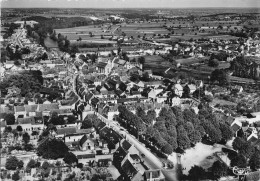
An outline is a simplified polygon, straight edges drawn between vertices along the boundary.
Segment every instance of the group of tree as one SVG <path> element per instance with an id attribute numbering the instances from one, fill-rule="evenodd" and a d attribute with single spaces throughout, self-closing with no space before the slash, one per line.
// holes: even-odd
<path id="1" fill-rule="evenodd" d="M 237 151 L 237 153 L 230 154 L 228 155 L 231 161 L 231 166 L 236 166 L 241 168 L 245 168 L 249 165 L 251 169 L 255 171 L 259 169 L 260 169 L 260 151 L 254 146 L 249 142 L 248 142 L 246 138 L 242 132 L 242 130 L 241 129 L 238 133 L 238 135 L 232 143 L 233 149 Z"/>
<path id="2" fill-rule="evenodd" d="M 6 39 L 11 36 L 14 32 L 14 30 L 20 27 L 20 25 L 18 24 L 11 23 L 9 24 L 5 24 L 5 27 L 7 27 L 6 30 L 5 34 L 3 36 L 4 39 Z"/>
<path id="3" fill-rule="evenodd" d="M 36 71 L 25 71 L 14 74 L 4 77 L 4 78 L 0 83 L 0 90 L 6 90 L 1 93 L 6 94 L 9 92 L 7 91 L 8 89 L 19 88 L 20 90 L 20 95 L 16 95 L 19 96 L 25 96 L 28 94 L 39 92 L 40 89 L 43 83 L 42 72 L 38 70 Z"/>
<path id="4" fill-rule="evenodd" d="M 257 79 L 259 77 L 257 73 L 257 71 L 252 70 L 252 67 L 256 67 L 256 61 L 253 57 L 237 56 L 231 63 L 230 67 L 229 69 L 234 72 L 233 75 L 236 76 L 246 78 Z"/>
<path id="5" fill-rule="evenodd" d="M 207 103 L 199 108 L 201 108 L 198 115 L 194 111 L 190 109 L 185 109 L 183 112 L 180 107 L 175 106 L 171 108 L 162 108 L 157 119 L 154 111 L 150 110 L 146 114 L 143 108 L 137 107 L 135 115 L 130 111 L 123 106 L 119 106 L 119 120 L 131 133 L 134 128 L 138 134 L 144 134 L 145 138 L 154 145 L 165 153 L 169 154 L 178 148 L 184 150 L 193 146 L 197 143 L 201 141 L 202 138 L 208 139 L 212 144 L 230 140 L 233 136 L 233 132 L 229 124 L 219 116 L 215 115 L 208 105 Z M 140 125 L 142 125 L 142 129 L 138 130 L 138 124 L 140 129 Z"/>
<path id="6" fill-rule="evenodd" d="M 224 163 L 220 161 L 215 161 L 213 164 L 207 171 L 203 168 L 199 166 L 195 165 L 190 169 L 188 175 L 186 176 L 187 180 L 192 180 L 196 181 L 209 179 L 213 180 L 217 180 L 224 176 L 227 176 L 228 174 L 228 166 Z"/>
<path id="7" fill-rule="evenodd" d="M 15 156 L 10 156 L 10 157 L 6 159 L 5 169 L 6 168 L 8 170 L 15 170 L 23 168 L 24 163 L 23 162 L 22 160 L 18 160 Z"/>
<path id="8" fill-rule="evenodd" d="M 221 85 L 229 85 L 230 83 L 230 77 L 227 72 L 226 70 L 222 69 L 215 69 L 211 74 L 210 80 L 212 81 L 210 82 L 217 82 Z"/>
<path id="9" fill-rule="evenodd" d="M 41 156 L 46 159 L 53 159 L 64 158 L 64 157 L 67 153 L 69 149 L 68 148 L 62 140 L 60 140 L 47 136 L 41 141 L 37 148 L 37 155 L 40 156 Z"/>
<path id="10" fill-rule="evenodd" d="M 46 124 L 61 125 L 69 124 L 73 124 L 76 123 L 77 119 L 74 115 L 67 115 L 69 116 L 63 115 L 58 115 L 58 113 L 56 112 L 52 112 L 50 118 Z"/>

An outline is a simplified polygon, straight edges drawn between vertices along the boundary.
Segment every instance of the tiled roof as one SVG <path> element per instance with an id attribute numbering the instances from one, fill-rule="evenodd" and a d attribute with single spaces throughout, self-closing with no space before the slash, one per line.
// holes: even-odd
<path id="1" fill-rule="evenodd" d="M 61 114 L 72 113 L 70 109 L 54 109 L 50 111 L 50 113 L 57 112 L 59 114 Z"/>
<path id="2" fill-rule="evenodd" d="M 152 178 L 155 178 L 153 179 L 158 178 L 162 175 L 160 170 L 147 170 L 146 169 L 145 174 L 146 179 L 149 179 L 151 174 Z"/>
<path id="3" fill-rule="evenodd" d="M 131 174 L 132 177 L 138 173 L 138 172 L 129 160 L 127 159 L 122 166 L 122 170 L 126 173 L 125 174 L 130 176 Z"/>
<path id="4" fill-rule="evenodd" d="M 100 62 L 97 64 L 97 67 L 101 68 L 105 68 L 107 64 L 108 63 Z"/>
<path id="5" fill-rule="evenodd" d="M 88 92 L 85 96 L 85 101 L 89 101 L 93 96 L 94 95 L 90 92 Z"/>
<path id="6" fill-rule="evenodd" d="M 98 125 L 97 128 L 99 130 L 100 130 L 106 126 L 106 123 L 105 123 L 101 121 Z"/>
<path id="7" fill-rule="evenodd" d="M 95 97 L 92 99 L 91 98 L 91 102 L 93 105 L 97 105 L 97 104 L 99 101 L 99 99 Z"/>
<path id="8" fill-rule="evenodd" d="M 122 146 L 124 150 L 128 151 L 128 150 L 132 145 L 126 140 L 125 139 L 122 143 Z"/>
<path id="9" fill-rule="evenodd" d="M 34 117 L 29 117 L 27 118 L 18 118 L 17 121 L 18 124 L 35 124 L 35 120 Z"/>
<path id="10" fill-rule="evenodd" d="M 94 158 L 95 158 L 95 154 L 86 154 L 84 155 L 77 155 L 77 158 L 80 159 Z"/>
<path id="11" fill-rule="evenodd" d="M 88 139 L 87 135 L 85 135 L 80 139 L 79 144 L 82 148 L 83 145 Z"/>
<path id="12" fill-rule="evenodd" d="M 57 134 L 60 135 L 67 134 L 71 134 L 76 133 L 76 127 L 67 127 L 63 128 L 57 128 Z"/>
<path id="13" fill-rule="evenodd" d="M 32 112 L 36 112 L 38 105 L 36 104 L 34 105 L 24 105 L 25 109 L 25 110 L 27 113 Z"/>
<path id="14" fill-rule="evenodd" d="M 117 99 L 117 103 L 122 103 L 136 101 L 137 103 L 138 99 L 139 98 L 120 98 L 122 99 Z"/>
<path id="15" fill-rule="evenodd" d="M 59 109 L 59 104 L 57 103 L 54 103 L 50 104 L 39 104 L 37 109 L 39 110 L 37 111 L 50 111 L 54 109 Z"/>

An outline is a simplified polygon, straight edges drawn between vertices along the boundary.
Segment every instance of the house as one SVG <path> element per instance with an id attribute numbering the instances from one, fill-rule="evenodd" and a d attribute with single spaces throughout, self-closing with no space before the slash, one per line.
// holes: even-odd
<path id="1" fill-rule="evenodd" d="M 65 127 L 61 128 L 57 128 L 57 130 L 55 136 L 55 137 L 60 138 L 64 138 L 65 135 L 71 134 L 75 134 L 76 133 L 76 129 L 78 128 L 75 127 Z"/>
<path id="2" fill-rule="evenodd" d="M 113 67 L 112 68 L 112 64 L 111 61 L 106 62 L 108 63 L 103 62 L 99 62 L 96 67 L 96 70 L 99 72 L 97 73 L 102 73 L 108 75 L 111 71 Z"/>
<path id="3" fill-rule="evenodd" d="M 26 111 L 24 106 L 14 106 L 14 113 L 16 120 L 18 117 L 22 118 L 26 117 Z"/>
<path id="4" fill-rule="evenodd" d="M 93 138 L 95 137 L 93 136 L 89 135 L 91 136 L 84 135 L 80 140 L 79 142 L 79 146 L 82 151 L 90 150 L 94 150 L 95 146 L 95 142 Z"/>
<path id="5" fill-rule="evenodd" d="M 231 125 L 232 130 L 237 134 L 237 131 L 241 129 L 242 127 L 242 123 L 240 121 L 236 120 L 234 120 L 234 121 Z"/>
<path id="6" fill-rule="evenodd" d="M 18 118 L 17 120 L 17 124 L 13 125 L 11 125 L 12 127 L 12 129 L 16 129 L 17 125 L 20 125 L 22 127 L 23 131 L 30 133 L 32 133 L 32 131 L 39 131 L 43 130 L 44 126 L 43 121 L 40 120 L 36 121 L 37 120 L 33 117 L 29 117 L 25 118 Z"/>
<path id="7" fill-rule="evenodd" d="M 36 116 L 36 114 L 38 106 L 37 104 L 33 104 L 31 105 L 24 105 L 24 106 L 26 113 L 27 116 Z"/>
<path id="8" fill-rule="evenodd" d="M 126 63 L 126 61 L 122 59 L 117 58 L 114 58 L 113 62 L 112 60 L 112 67 L 124 67 Z"/>
<path id="9" fill-rule="evenodd" d="M 257 141 L 258 140 L 258 136 L 257 133 L 254 132 L 252 133 L 247 137 L 247 141 L 253 143 Z"/>
<path id="10" fill-rule="evenodd" d="M 192 94 L 196 91 L 196 86 L 193 84 L 188 84 L 187 87 L 191 95 Z"/>
<path id="11" fill-rule="evenodd" d="M 164 90 L 162 89 L 152 89 L 148 94 L 148 98 L 151 98 L 156 99 L 158 94 L 162 92 Z"/>
<path id="12" fill-rule="evenodd" d="M 202 80 L 197 80 L 196 79 L 195 84 L 197 88 L 202 88 L 203 86 L 204 85 Z"/>
<path id="13" fill-rule="evenodd" d="M 151 69 L 148 70 L 144 70 L 143 73 L 143 74 L 147 73 L 149 76 L 150 79 L 153 75 L 153 74 Z"/>
<path id="14" fill-rule="evenodd" d="M 177 96 L 182 97 L 183 91 L 183 87 L 179 84 L 175 84 L 173 87 L 174 92 Z"/>
<path id="15" fill-rule="evenodd" d="M 144 171 L 145 173 L 145 169 L 144 167 L 139 161 L 139 164 L 136 160 L 132 159 L 130 155 L 128 154 L 126 158 L 128 159 L 122 161 L 122 170 L 125 177 L 128 177 L 129 180 L 134 181 L 141 181 L 143 177 Z"/>
<path id="16" fill-rule="evenodd" d="M 147 170 L 144 172 L 143 179 L 145 181 L 165 181 L 165 177 L 162 172 L 162 171 L 158 169 L 159 170 Z"/>
<path id="17" fill-rule="evenodd" d="M 110 128 L 106 127 L 105 127 L 99 131 L 100 138 L 102 138 L 107 141 L 110 146 L 111 144 L 111 148 L 115 149 L 120 141 L 122 140 L 122 136 L 117 133 L 117 132 Z"/>
<path id="18" fill-rule="evenodd" d="M 57 103 L 51 103 L 49 104 L 38 104 L 37 110 L 35 111 L 42 112 L 43 112 L 43 115 L 49 116 L 50 111 L 52 110 L 59 109 L 59 104 Z"/>
<path id="19" fill-rule="evenodd" d="M 70 134 L 66 134 L 64 137 L 64 140 L 65 144 L 68 144 L 66 145 L 79 142 L 84 135 L 85 134 L 79 133 L 74 133 Z"/>
<path id="20" fill-rule="evenodd" d="M 234 86 L 231 87 L 231 92 L 233 92 L 242 93 L 243 91 L 243 87 L 238 85 Z"/>

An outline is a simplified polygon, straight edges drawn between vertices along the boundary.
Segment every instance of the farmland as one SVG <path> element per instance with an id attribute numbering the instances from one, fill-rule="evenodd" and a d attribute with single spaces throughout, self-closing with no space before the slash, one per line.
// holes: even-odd
<path id="1" fill-rule="evenodd" d="M 165 70 L 172 66 L 173 65 L 169 62 L 163 59 L 162 57 L 153 55 L 154 56 L 146 56 L 145 59 L 144 67 L 142 68 L 146 69 L 150 69 L 156 74 L 164 72 Z"/>

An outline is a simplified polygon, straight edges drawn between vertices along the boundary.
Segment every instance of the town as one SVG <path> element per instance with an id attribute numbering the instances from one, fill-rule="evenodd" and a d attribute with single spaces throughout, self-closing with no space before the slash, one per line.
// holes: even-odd
<path id="1" fill-rule="evenodd" d="M 85 180 L 96 181 L 166 181 L 189 180 L 260 180 L 260 17 L 258 7 L 251 9 L 228 9 L 220 10 L 194 9 L 190 12 L 184 9 L 180 11 L 168 9 L 137 10 L 131 9 L 122 10 L 90 9 L 55 9 L 5 8 L 1 9 L 1 26 L 0 99 L 1 103 L 0 112 L 0 158 L 1 180 L 46 181 L 58 180 L 71 181 Z"/>

